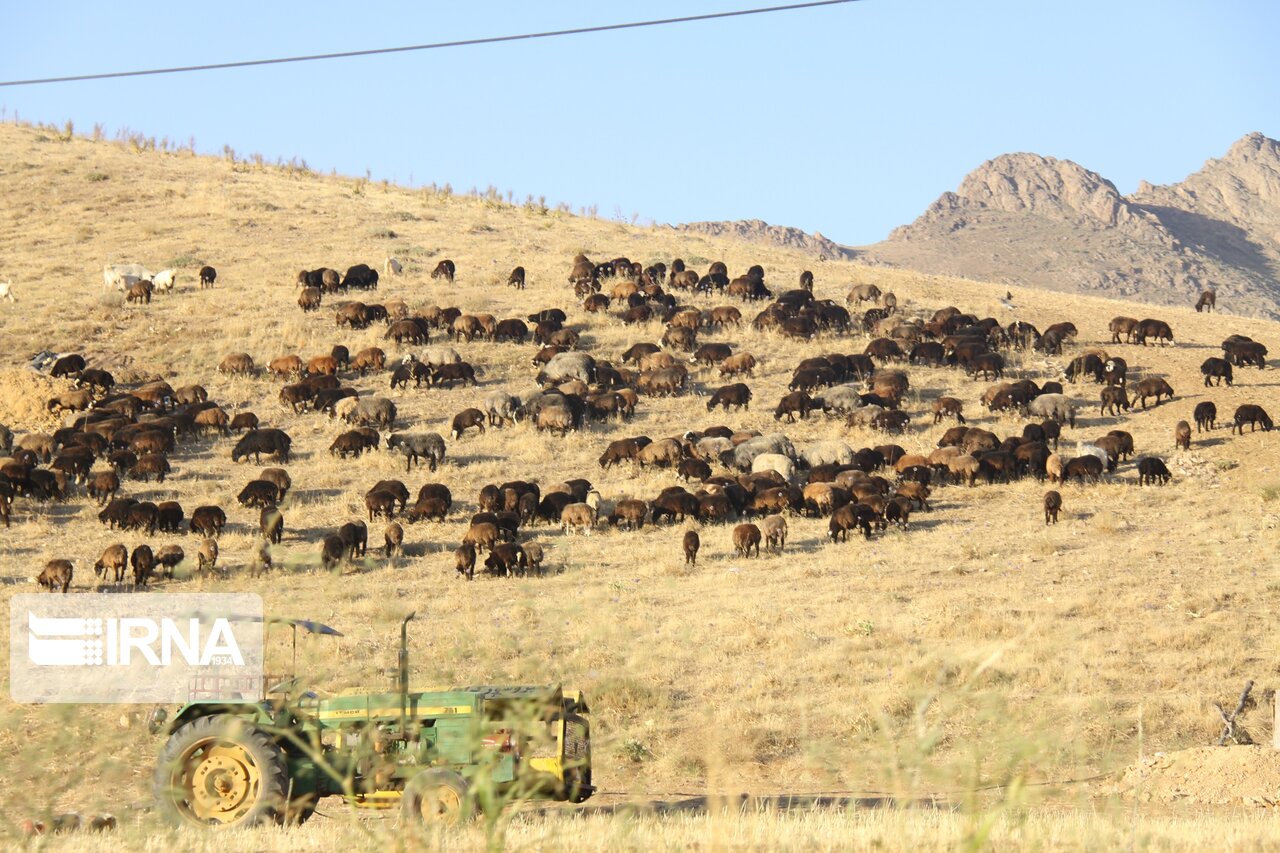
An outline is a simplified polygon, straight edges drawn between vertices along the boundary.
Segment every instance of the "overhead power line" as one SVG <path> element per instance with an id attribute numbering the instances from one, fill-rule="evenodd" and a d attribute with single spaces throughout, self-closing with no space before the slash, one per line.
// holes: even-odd
<path id="1" fill-rule="evenodd" d="M 615 24 L 405 46 L 277 58 L 115 72 L 5 81 L 0 81 L 0 87 L 61 83 L 158 75 L 338 59 L 490 44 L 632 29 L 798 10 L 852 3 L 860 0 L 818 0 L 810 2 Z"/>

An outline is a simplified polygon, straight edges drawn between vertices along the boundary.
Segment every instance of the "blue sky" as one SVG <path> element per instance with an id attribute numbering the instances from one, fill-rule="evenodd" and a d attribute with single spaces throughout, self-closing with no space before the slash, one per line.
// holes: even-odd
<path id="1" fill-rule="evenodd" d="M 597 208 L 601 215 L 665 222 L 752 218 L 805 228 L 853 245 L 879 241 L 986 159 L 1013 150 L 1073 159 L 1131 192 L 1140 178 L 1163 184 L 1179 180 L 1253 129 L 1280 137 L 1280 78 L 1270 61 L 1280 24 L 1280 5 L 1273 2 L 1004 2 L 865 0 L 845 6 L 603 34 L 317 63 L 0 90 L 0 107 L 27 120 L 130 128 L 153 136 L 196 140 L 197 149 L 304 158 L 313 168 L 413 183 L 487 187 Z M 6 49 L 0 56 L 0 78 L 11 79 L 372 48 L 767 6 L 758 0 L 692 2 L 251 3 L 228 0 L 220 3 L 14 3 L 5 11 Z"/>

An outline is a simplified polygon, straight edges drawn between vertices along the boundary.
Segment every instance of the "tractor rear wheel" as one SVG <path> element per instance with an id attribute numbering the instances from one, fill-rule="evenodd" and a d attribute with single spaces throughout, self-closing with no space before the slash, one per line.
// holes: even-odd
<path id="1" fill-rule="evenodd" d="M 167 822 L 215 828 L 245 827 L 276 820 L 287 798 L 288 774 L 284 750 L 263 731 L 241 717 L 223 714 L 202 717 L 181 727 L 170 737 L 161 754 L 154 778 L 154 790 L 159 813 Z"/>
<path id="2" fill-rule="evenodd" d="M 401 802 L 402 817 L 406 825 L 457 825 L 470 819 L 472 815 L 472 804 L 469 784 L 463 777 L 454 771 L 442 769 L 430 769 L 412 777 L 406 785 Z"/>

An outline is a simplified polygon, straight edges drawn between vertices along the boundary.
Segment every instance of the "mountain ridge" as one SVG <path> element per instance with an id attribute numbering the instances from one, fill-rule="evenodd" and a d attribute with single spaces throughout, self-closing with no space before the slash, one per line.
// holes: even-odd
<path id="1" fill-rule="evenodd" d="M 865 248 L 865 260 L 929 272 L 989 279 L 1068 292 L 1089 292 L 1163 304 L 1187 304 L 1206 288 L 1218 290 L 1220 307 L 1236 313 L 1280 317 L 1280 143 L 1255 131 L 1236 141 L 1222 158 L 1211 159 L 1181 182 L 1164 186 L 1143 182 L 1129 197 L 1121 194 L 1110 180 L 1076 163 L 1029 153 L 1004 154 L 989 160 L 965 176 L 957 190 L 944 192 L 915 221 L 894 229 L 886 240 Z"/>

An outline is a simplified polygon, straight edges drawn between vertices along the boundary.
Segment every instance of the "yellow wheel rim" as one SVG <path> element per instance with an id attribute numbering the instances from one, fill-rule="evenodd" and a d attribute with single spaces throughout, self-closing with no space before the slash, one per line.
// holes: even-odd
<path id="1" fill-rule="evenodd" d="M 453 824 L 458 822 L 462 811 L 462 797 L 457 791 L 450 787 L 442 785 L 424 792 L 420 800 L 420 811 L 423 821 L 427 823 L 434 823 Z"/>
<path id="2" fill-rule="evenodd" d="M 248 814 L 258 800 L 262 781 L 261 770 L 247 749 L 233 742 L 211 738 L 194 743 L 183 753 L 173 780 L 178 808 L 184 817 L 196 823 L 224 825 L 234 824 Z"/>

